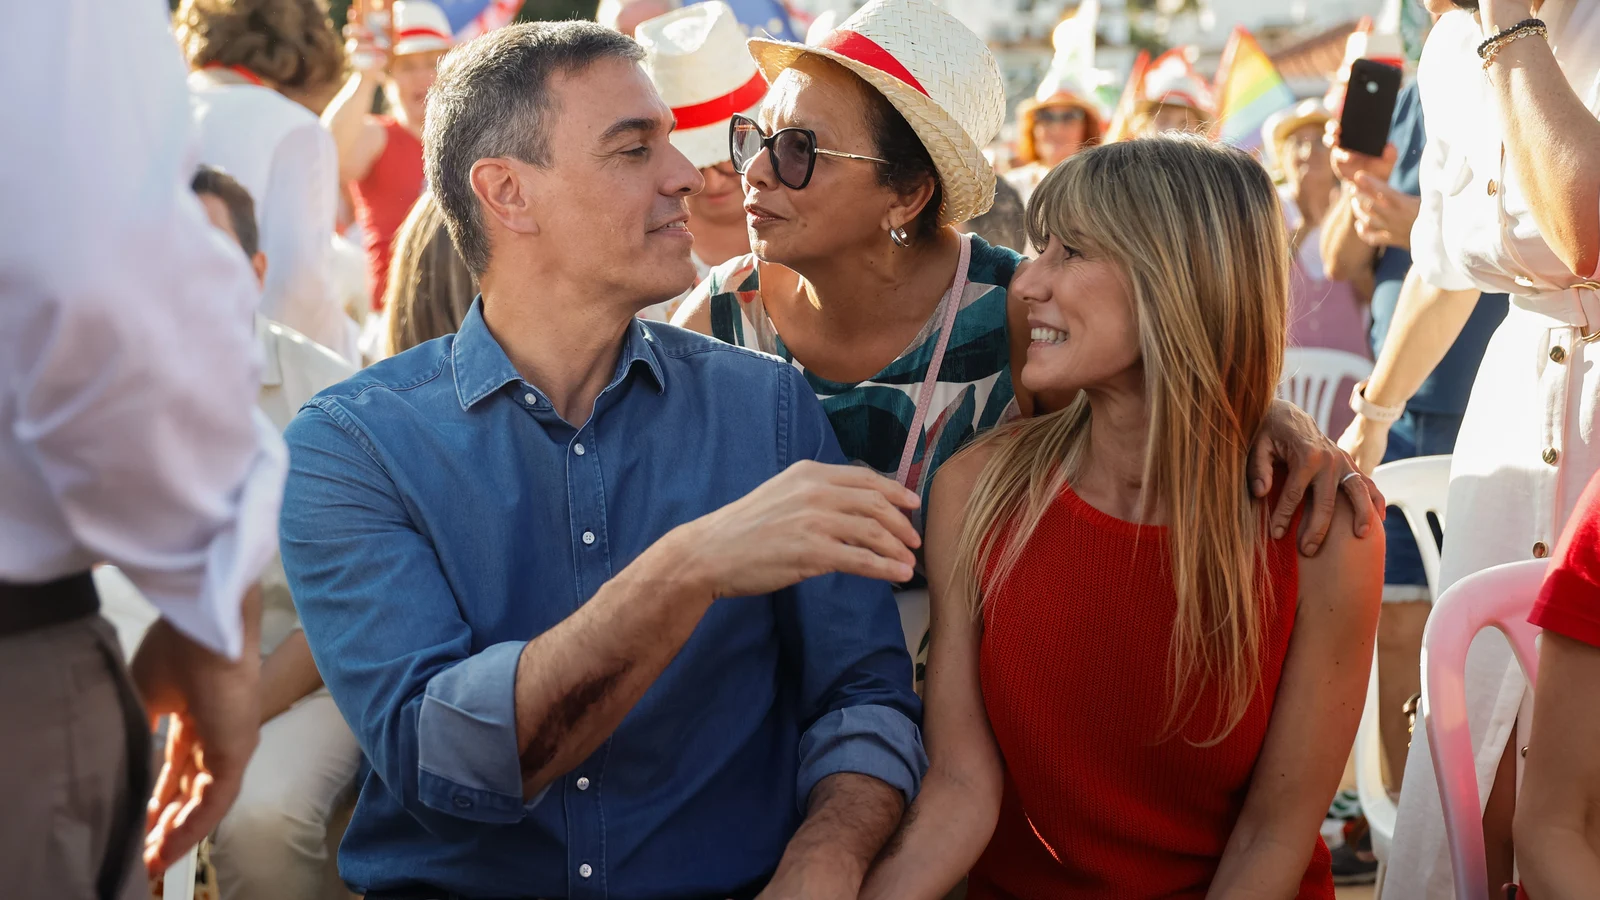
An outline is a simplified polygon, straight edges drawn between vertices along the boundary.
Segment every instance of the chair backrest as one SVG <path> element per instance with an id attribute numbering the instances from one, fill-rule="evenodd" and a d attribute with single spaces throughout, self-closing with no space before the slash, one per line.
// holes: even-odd
<path id="1" fill-rule="evenodd" d="M 1418 547 L 1430 592 L 1437 596 L 1440 550 L 1428 518 L 1429 512 L 1436 516 L 1442 527 L 1446 518 L 1451 459 L 1450 455 L 1437 455 L 1402 460 L 1378 466 L 1372 477 L 1390 505 L 1398 507 L 1405 517 Z"/>
<path id="2" fill-rule="evenodd" d="M 1329 430 L 1334 404 L 1341 399 L 1341 385 L 1347 380 L 1354 382 L 1364 379 L 1372 372 L 1372 361 L 1346 351 L 1323 348 L 1291 347 L 1286 350 L 1282 377 L 1278 387 L 1278 396 L 1293 403 L 1310 414 L 1324 432 Z"/>
<path id="3" fill-rule="evenodd" d="M 1532 690 L 1537 676 L 1537 628 L 1527 621 L 1541 586 L 1548 563 L 1544 560 L 1530 560 L 1496 566 L 1464 578 L 1440 595 L 1430 615 L 1423 639 L 1421 712 L 1441 798 L 1457 899 L 1464 900 L 1489 900 L 1482 828 L 1482 806 L 1467 716 L 1465 673 L 1468 650 L 1475 636 L 1485 628 L 1497 628 L 1506 636 Z"/>

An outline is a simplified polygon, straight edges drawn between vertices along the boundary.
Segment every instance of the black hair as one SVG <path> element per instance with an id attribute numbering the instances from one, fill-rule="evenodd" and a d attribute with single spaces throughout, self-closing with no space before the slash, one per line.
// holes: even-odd
<path id="1" fill-rule="evenodd" d="M 259 250 L 259 234 L 252 195 L 236 179 L 219 169 L 201 164 L 191 180 L 191 190 L 197 195 L 209 195 L 217 197 L 228 211 L 230 224 L 239 244 L 248 257 L 254 257 Z"/>
<path id="2" fill-rule="evenodd" d="M 875 89 L 866 92 L 869 98 L 866 113 L 866 123 L 876 145 L 877 155 L 892 162 L 877 165 L 880 184 L 902 195 L 912 193 L 931 178 L 934 185 L 934 193 L 907 230 L 913 238 L 929 238 L 938 231 L 943 200 L 942 186 L 937 169 L 924 143 L 904 117 L 887 98 Z"/>

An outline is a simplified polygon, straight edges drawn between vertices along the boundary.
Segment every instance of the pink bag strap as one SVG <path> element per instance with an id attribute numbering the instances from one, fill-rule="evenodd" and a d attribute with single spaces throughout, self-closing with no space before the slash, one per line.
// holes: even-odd
<path id="1" fill-rule="evenodd" d="M 942 313 L 937 341 L 923 381 L 918 390 L 915 415 L 911 423 L 896 475 L 896 481 L 912 490 L 916 489 L 907 481 L 926 417 L 934 395 L 940 370 L 967 285 L 971 250 L 971 235 L 962 235 L 958 267 L 951 285 L 941 301 Z"/>

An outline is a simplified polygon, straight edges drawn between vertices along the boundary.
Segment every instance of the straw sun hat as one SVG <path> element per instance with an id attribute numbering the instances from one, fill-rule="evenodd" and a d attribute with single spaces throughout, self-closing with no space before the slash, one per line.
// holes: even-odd
<path id="1" fill-rule="evenodd" d="M 1004 85 L 997 62 L 982 40 L 931 0 L 872 0 L 815 45 L 751 38 L 749 49 L 769 83 L 808 52 L 845 66 L 885 96 L 918 135 L 935 164 L 943 191 L 940 224 L 961 223 L 987 211 L 993 202 L 996 177 L 982 150 L 1001 129 L 1005 113 Z"/>

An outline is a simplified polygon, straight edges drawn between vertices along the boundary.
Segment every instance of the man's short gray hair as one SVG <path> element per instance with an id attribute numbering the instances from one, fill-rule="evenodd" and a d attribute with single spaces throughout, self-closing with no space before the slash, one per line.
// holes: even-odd
<path id="1" fill-rule="evenodd" d="M 471 168 L 480 159 L 505 156 L 536 166 L 550 165 L 548 115 L 556 108 L 547 86 L 552 75 L 578 71 L 602 59 L 615 58 L 637 62 L 643 59 L 643 50 L 633 39 L 590 22 L 575 21 L 558 23 L 526 23 L 507 26 L 455 47 L 442 61 L 436 81 L 428 95 L 424 141 L 424 160 L 428 183 L 442 210 L 453 242 L 471 272 L 481 276 L 489 261 L 489 246 L 482 213 L 471 185 Z"/>

